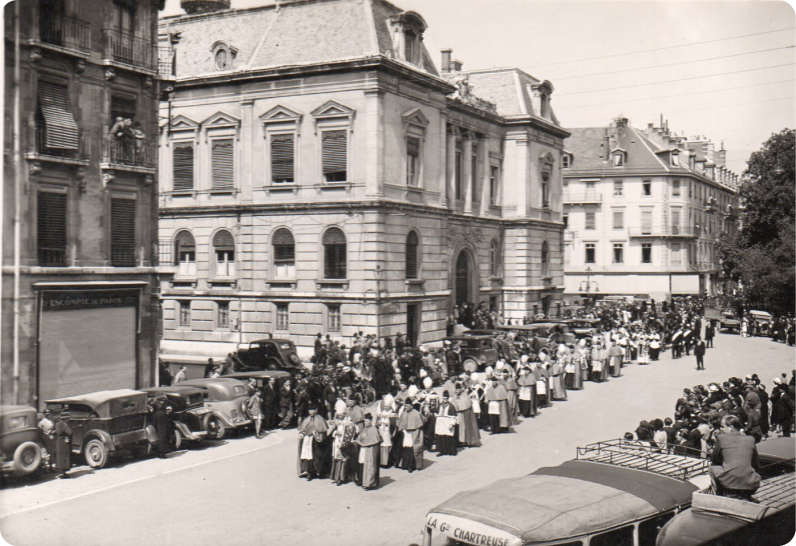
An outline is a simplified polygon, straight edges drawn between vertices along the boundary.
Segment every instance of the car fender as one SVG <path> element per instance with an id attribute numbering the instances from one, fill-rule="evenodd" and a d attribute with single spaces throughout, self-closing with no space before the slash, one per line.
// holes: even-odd
<path id="1" fill-rule="evenodd" d="M 158 444 L 158 437 L 157 432 L 154 425 L 149 424 L 151 425 L 147 425 L 145 430 L 146 432 L 147 440 L 152 444 Z"/>
<path id="2" fill-rule="evenodd" d="M 89 440 L 96 438 L 103 442 L 108 453 L 113 453 L 115 449 L 111 435 L 105 431 L 101 430 L 92 430 L 84 436 L 80 450 L 81 455 L 85 447 Z"/>
<path id="3" fill-rule="evenodd" d="M 189 440 L 194 440 L 198 438 L 190 429 L 186 424 L 180 421 L 175 421 L 174 424 L 175 428 L 179 430 L 183 437 Z"/>
<path id="4" fill-rule="evenodd" d="M 212 411 L 216 417 L 221 421 L 225 428 L 230 429 L 238 428 L 236 427 L 239 426 L 234 423 L 219 411 Z"/>

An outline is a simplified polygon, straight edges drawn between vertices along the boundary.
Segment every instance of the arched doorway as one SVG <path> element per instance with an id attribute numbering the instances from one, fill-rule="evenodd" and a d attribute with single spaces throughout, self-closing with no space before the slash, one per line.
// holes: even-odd
<path id="1" fill-rule="evenodd" d="M 472 302 L 471 285 L 471 277 L 470 256 L 468 250 L 461 250 L 456 260 L 455 273 L 455 304 L 461 308 L 463 304 Z"/>

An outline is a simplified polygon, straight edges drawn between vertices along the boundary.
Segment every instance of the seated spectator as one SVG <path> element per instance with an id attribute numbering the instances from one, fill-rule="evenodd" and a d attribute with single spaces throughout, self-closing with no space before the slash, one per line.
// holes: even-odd
<path id="1" fill-rule="evenodd" d="M 760 484 L 760 475 L 755 471 L 759 468 L 758 455 L 753 438 L 745 435 L 741 432 L 742 424 L 737 417 L 730 415 L 724 417 L 721 422 L 721 434 L 717 435 L 711 461 L 710 474 L 714 494 L 745 500 L 752 500 L 752 495 L 758 488 Z"/>

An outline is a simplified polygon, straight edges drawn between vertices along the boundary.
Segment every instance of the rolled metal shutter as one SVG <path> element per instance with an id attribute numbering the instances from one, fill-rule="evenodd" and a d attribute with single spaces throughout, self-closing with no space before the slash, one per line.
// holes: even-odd
<path id="1" fill-rule="evenodd" d="M 194 149 L 192 144 L 175 145 L 173 152 L 173 191 L 179 191 L 193 190 L 194 185 Z"/>
<path id="2" fill-rule="evenodd" d="M 67 194 L 62 192 L 43 191 L 39 190 L 37 201 L 37 241 L 38 263 L 42 265 L 66 266 L 67 239 Z"/>
<path id="3" fill-rule="evenodd" d="M 83 394 L 97 391 L 136 387 L 137 360 L 136 355 L 136 307 L 126 307 L 59 310 L 42 312 L 41 337 L 39 352 L 39 406 L 49 399 Z"/>
<path id="4" fill-rule="evenodd" d="M 280 135 L 272 137 L 271 143 L 271 178 L 273 183 L 290 183 L 294 182 L 294 139 L 293 135 Z"/>
<path id="5" fill-rule="evenodd" d="M 135 253 L 136 245 L 135 231 L 136 227 L 136 201 L 132 199 L 118 198 L 111 198 L 111 260 L 113 266 L 132 267 L 136 265 Z"/>
<path id="6" fill-rule="evenodd" d="M 46 129 L 46 147 L 73 150 L 78 150 L 79 146 L 78 127 L 69 102 L 68 90 L 67 86 L 41 81 L 39 83 L 38 98 L 39 106 L 45 121 Z"/>
<path id="7" fill-rule="evenodd" d="M 222 140 L 214 140 L 212 144 L 212 189 L 234 189 L 234 144 L 232 139 L 224 139 Z"/>
<path id="8" fill-rule="evenodd" d="M 336 181 L 345 180 L 347 168 L 347 136 L 345 130 L 324 131 L 322 139 L 322 152 L 323 174 L 328 176 L 332 174 Z"/>

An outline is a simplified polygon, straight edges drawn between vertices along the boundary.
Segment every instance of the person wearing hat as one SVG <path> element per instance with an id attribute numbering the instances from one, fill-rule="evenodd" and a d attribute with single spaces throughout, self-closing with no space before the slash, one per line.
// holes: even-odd
<path id="1" fill-rule="evenodd" d="M 264 435 L 261 433 L 263 417 L 262 404 L 262 400 L 260 391 L 256 385 L 256 380 L 252 379 L 249 381 L 254 381 L 254 390 L 247 403 L 246 407 L 251 418 L 254 422 L 255 426 L 255 432 L 256 438 L 261 439 Z"/>
<path id="2" fill-rule="evenodd" d="M 439 395 L 434 390 L 428 390 L 418 394 L 418 400 L 422 400 L 421 407 L 421 412 L 424 417 L 425 421 L 423 429 L 425 451 L 432 451 L 435 441 L 435 425 L 436 415 L 439 409 L 440 402 Z"/>
<path id="3" fill-rule="evenodd" d="M 68 423 L 70 416 L 69 411 L 63 410 L 56 416 L 57 422 L 54 429 L 55 445 L 55 467 L 59 474 L 58 478 L 69 478 L 68 472 L 71 468 L 72 442 L 73 432 Z"/>
<path id="4" fill-rule="evenodd" d="M 447 390 L 442 393 L 442 400 L 436 412 L 434 432 L 437 450 L 440 455 L 457 455 L 457 447 L 458 431 L 457 414 L 455 406 L 450 402 L 450 394 Z"/>
<path id="5" fill-rule="evenodd" d="M 699 338 L 694 346 L 694 353 L 696 360 L 697 370 L 705 370 L 704 363 L 704 357 L 706 350 L 705 342 Z"/>
<path id="6" fill-rule="evenodd" d="M 518 381 L 518 404 L 520 413 L 524 418 L 535 417 L 536 411 L 535 395 L 536 389 L 536 380 L 529 367 L 525 366 L 520 369 Z"/>
<path id="7" fill-rule="evenodd" d="M 377 405 L 376 412 L 376 426 L 381 438 L 379 462 L 381 466 L 389 468 L 392 464 L 390 454 L 396 429 L 397 415 L 397 408 L 393 396 L 387 393 L 382 398 Z"/>
<path id="8" fill-rule="evenodd" d="M 424 449 L 424 442 L 423 427 L 425 419 L 418 409 L 415 407 L 411 398 L 406 398 L 404 408 L 398 419 L 398 428 L 403 432 L 401 457 L 399 467 L 410 472 L 423 469 Z"/>
<path id="9" fill-rule="evenodd" d="M 362 409 L 354 398 L 349 398 L 346 402 L 347 409 L 347 413 L 350 418 L 352 422 L 356 427 L 358 432 L 360 432 L 362 428 L 364 419 L 364 413 Z"/>
<path id="10" fill-rule="evenodd" d="M 336 409 L 334 418 L 329 421 L 330 434 L 333 439 L 332 444 L 332 464 L 329 478 L 339 486 L 349 482 L 354 473 L 352 472 L 356 464 L 352 443 L 357 432 L 355 426 L 346 412 L 346 403 L 341 403 Z"/>
<path id="11" fill-rule="evenodd" d="M 55 461 L 55 424 L 52 419 L 52 413 L 50 409 L 45 409 L 42 418 L 37 425 L 38 429 L 40 443 L 41 443 L 49 455 L 48 464 L 46 470 L 51 471 Z"/>
<path id="12" fill-rule="evenodd" d="M 327 422 L 318 414 L 317 406 L 309 406 L 308 415 L 301 423 L 299 429 L 298 464 L 299 477 L 303 477 L 310 481 L 315 478 L 325 475 L 327 471 L 326 458 L 328 454 L 326 438 L 329 430 Z"/>
<path id="13" fill-rule="evenodd" d="M 497 377 L 493 377 L 490 387 L 487 387 L 485 394 L 488 406 L 487 408 L 489 417 L 490 429 L 490 434 L 496 434 L 506 432 L 510 426 L 510 422 L 507 399 L 508 399 L 508 393 L 504 385 L 500 383 Z"/>
<path id="14" fill-rule="evenodd" d="M 458 444 L 470 447 L 478 444 L 480 440 L 480 436 L 477 419 L 473 409 L 473 402 L 470 396 L 467 392 L 462 382 L 455 383 L 455 395 L 453 399 L 453 404 L 456 408 L 459 431 L 458 438 Z"/>
<path id="15" fill-rule="evenodd" d="M 173 421 L 171 416 L 172 408 L 167 399 L 165 393 L 159 393 L 153 403 L 150 409 L 152 413 L 154 426 L 158 437 L 157 446 L 158 458 L 165 458 L 169 452 L 171 447 L 171 441 L 174 435 L 173 430 Z"/>
<path id="16" fill-rule="evenodd" d="M 359 448 L 357 479 L 357 483 L 366 490 L 372 490 L 378 488 L 380 479 L 380 447 L 382 440 L 378 430 L 373 425 L 373 417 L 371 413 L 365 413 L 364 418 L 363 427 L 355 441 Z"/>

